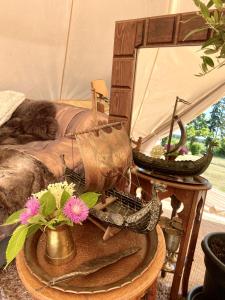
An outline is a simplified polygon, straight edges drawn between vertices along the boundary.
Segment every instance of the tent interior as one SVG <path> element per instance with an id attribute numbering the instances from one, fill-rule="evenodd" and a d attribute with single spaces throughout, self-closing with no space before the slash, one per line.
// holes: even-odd
<path id="1" fill-rule="evenodd" d="M 44 0 L 1 0 L 0 5 L 0 67 L 2 74 L 0 78 L 0 85 L 1 91 L 14 91 L 24 94 L 26 98 L 36 100 L 46 100 L 56 103 L 76 103 L 85 107 L 92 97 L 91 82 L 96 79 L 104 79 L 110 95 L 115 87 L 112 82 L 112 70 L 114 55 L 115 22 L 197 11 L 194 1 L 190 0 Z M 202 77 L 194 76 L 200 71 L 201 57 L 200 45 L 168 46 L 157 46 L 152 48 L 142 47 L 137 50 L 137 56 L 132 103 L 131 122 L 129 137 L 136 142 L 141 136 L 142 140 L 141 151 L 149 155 L 152 147 L 163 137 L 168 136 L 175 100 L 177 96 L 188 101 L 189 105 L 179 103 L 177 113 L 184 123 L 187 124 L 225 96 L 225 69 L 221 68 Z M 139 294 L 137 298 L 128 298 L 120 296 L 122 298 L 98 298 L 93 292 L 93 300 L 98 299 L 130 300 L 139 299 L 178 300 L 172 293 L 169 297 L 171 285 L 173 291 L 181 289 L 173 282 L 169 274 L 165 279 L 160 277 L 158 285 L 158 297 L 154 294 L 145 296 Z M 4 286 L 9 277 L 17 271 L 14 265 L 9 271 L 8 275 L 0 269 L 0 299 L 26 299 L 24 295 L 5 294 Z M 225 231 L 225 219 L 218 217 L 213 228 L 220 231 Z M 200 206 L 196 206 L 193 210 L 184 213 L 185 217 L 199 213 L 201 220 L 202 212 Z M 198 195 L 194 193 L 193 199 L 205 202 L 206 192 L 201 190 Z M 57 150 L 50 160 L 46 159 L 46 164 L 60 164 L 56 157 Z M 200 229 L 200 237 L 197 248 L 197 255 L 201 254 L 200 244 L 203 233 L 207 233 L 206 229 Z M 195 283 L 202 284 L 201 279 L 191 275 L 191 289 Z M 43 154 L 38 154 L 39 148 L 35 146 L 34 150 L 30 151 L 31 156 L 36 155 L 41 160 Z M 210 202 L 215 195 L 222 204 L 224 198 L 224 194 L 211 194 Z M 180 265 L 184 266 L 187 253 L 183 252 Z M 20 286 L 19 291 L 25 292 L 18 278 L 16 285 Z M 192 268 L 197 273 L 198 266 L 195 262 Z M 203 221 L 205 227 L 210 217 L 206 217 Z M 48 299 L 58 299 L 47 293 Z M 204 265 L 201 272 L 199 276 L 204 276 Z M 49 149 L 46 142 L 45 156 Z M 193 226 L 198 226 L 196 217 Z M 192 231 L 191 226 L 188 222 L 187 228 Z M 74 299 L 85 299 L 76 295 Z M 30 291 L 29 284 L 25 285 L 26 289 Z M 1 230 L 0 232 L 0 250 L 1 248 Z M 50 150 L 54 152 L 54 144 Z M 168 206 L 164 205 L 167 213 Z M 221 203 L 221 210 L 225 209 Z M 11 284 L 9 290 L 14 289 Z M 185 276 L 189 278 L 188 271 Z M 78 108 L 76 115 L 80 113 Z M 178 208 L 179 214 L 182 209 Z"/>

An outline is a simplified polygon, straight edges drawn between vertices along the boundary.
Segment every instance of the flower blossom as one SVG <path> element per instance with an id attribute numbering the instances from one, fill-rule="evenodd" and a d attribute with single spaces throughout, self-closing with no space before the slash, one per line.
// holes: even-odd
<path id="1" fill-rule="evenodd" d="M 186 146 L 182 146 L 175 152 L 174 153 L 178 155 L 183 155 L 188 154 L 188 148 Z M 168 144 L 167 143 L 164 147 L 165 150 L 168 151 L 170 150 L 171 152 L 175 147 L 175 145 L 170 145 L 170 148 Z"/>
<path id="2" fill-rule="evenodd" d="M 179 150 L 179 154 L 182 155 L 188 154 L 188 148 L 186 146 L 182 146 Z"/>
<path id="3" fill-rule="evenodd" d="M 70 198 L 69 198 L 64 207 L 63 212 L 66 217 L 67 217 L 76 224 L 81 222 L 88 218 L 89 210 L 86 204 L 80 199 L 74 196 Z"/>
<path id="4" fill-rule="evenodd" d="M 64 182 L 60 182 L 48 185 L 48 191 L 55 197 L 56 203 L 56 207 L 59 208 L 60 208 L 60 204 L 62 195 L 65 190 L 71 197 L 74 191 L 74 186 L 76 185 L 72 183 L 68 184 L 65 180 Z"/>
<path id="5" fill-rule="evenodd" d="M 30 218 L 38 214 L 40 206 L 40 202 L 38 200 L 35 196 L 33 196 L 29 198 L 25 205 L 25 211 L 20 214 L 20 220 L 22 224 L 27 224 L 29 219 Z"/>

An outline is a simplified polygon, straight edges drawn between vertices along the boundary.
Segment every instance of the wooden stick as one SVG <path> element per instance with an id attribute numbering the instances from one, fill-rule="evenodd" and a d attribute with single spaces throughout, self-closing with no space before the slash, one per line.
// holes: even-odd
<path id="1" fill-rule="evenodd" d="M 89 220 L 100 229 L 104 232 L 106 231 L 106 227 L 105 227 L 99 223 L 99 222 L 92 218 L 93 217 L 88 216 L 88 220 Z"/>
<path id="2" fill-rule="evenodd" d="M 65 136 L 68 137 L 74 137 L 74 138 L 78 135 L 91 132 L 96 131 L 107 128 L 112 127 L 119 126 L 117 125 L 121 125 L 125 122 L 113 122 L 115 123 L 111 123 L 97 126 L 91 129 L 77 132 L 73 133 L 66 134 Z"/>
<path id="3" fill-rule="evenodd" d="M 101 210 L 105 208 L 109 205 L 117 200 L 117 198 L 115 197 L 109 196 L 111 197 L 107 197 L 105 200 L 105 203 L 98 203 L 97 206 L 96 204 L 94 208 L 97 210 Z"/>
<path id="4" fill-rule="evenodd" d="M 92 107 L 94 122 L 95 126 L 99 125 L 98 124 L 97 119 L 97 97 L 95 89 L 92 89 Z"/>
<path id="5" fill-rule="evenodd" d="M 177 95 L 176 99 L 173 112 L 172 117 L 170 128 L 169 136 L 168 140 L 167 151 L 168 151 L 172 150 L 170 149 L 172 137 L 174 124 L 174 118 L 176 114 L 177 104 L 179 100 L 179 98 Z M 166 159 L 168 160 L 168 158 L 166 155 Z"/>

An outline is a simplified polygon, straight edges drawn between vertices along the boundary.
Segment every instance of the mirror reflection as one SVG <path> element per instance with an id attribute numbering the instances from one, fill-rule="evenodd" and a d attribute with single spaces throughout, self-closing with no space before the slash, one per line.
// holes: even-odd
<path id="1" fill-rule="evenodd" d="M 176 96 L 181 97 L 192 104 L 188 106 L 183 103 L 180 103 L 177 110 L 177 114 L 181 117 L 184 123 L 189 122 L 201 113 L 208 107 L 217 101 L 225 95 L 225 87 L 224 72 L 223 68 L 219 69 L 215 72 L 212 72 L 202 77 L 198 77 L 194 75 L 200 72 L 201 54 L 199 46 L 186 46 L 182 47 L 146 48 L 139 49 L 136 70 L 131 132 L 132 139 L 136 140 L 141 136 L 143 139 L 143 149 L 150 148 L 160 137 L 165 136 L 168 132 Z"/>

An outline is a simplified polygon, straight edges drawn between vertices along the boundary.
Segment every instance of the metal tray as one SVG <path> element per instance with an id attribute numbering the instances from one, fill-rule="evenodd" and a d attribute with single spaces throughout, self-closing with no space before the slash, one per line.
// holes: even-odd
<path id="1" fill-rule="evenodd" d="M 86 222 L 83 226 L 75 225 L 73 232 L 77 250 L 77 254 L 71 262 L 62 266 L 54 266 L 48 263 L 45 257 L 45 235 L 40 230 L 26 240 L 24 248 L 25 261 L 26 265 L 32 274 L 41 281 L 45 285 L 54 277 L 59 276 L 72 271 L 82 263 L 88 260 L 107 255 L 135 246 L 141 247 L 141 250 L 129 257 L 123 259 L 94 273 L 87 276 L 79 277 L 55 284 L 52 288 L 66 292 L 78 294 L 82 294 L 99 293 L 108 291 L 122 287 L 132 282 L 141 275 L 149 266 L 154 257 L 157 247 L 158 242 L 156 230 L 152 231 L 147 234 L 140 234 L 126 230 L 122 230 L 112 238 L 105 242 L 102 239 L 102 231 L 90 222 Z"/>

